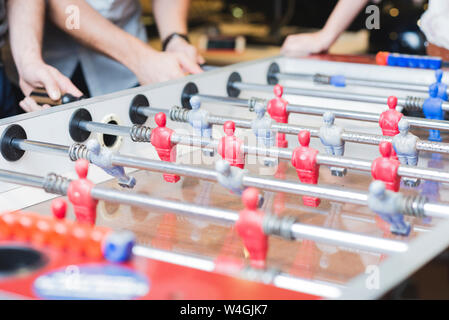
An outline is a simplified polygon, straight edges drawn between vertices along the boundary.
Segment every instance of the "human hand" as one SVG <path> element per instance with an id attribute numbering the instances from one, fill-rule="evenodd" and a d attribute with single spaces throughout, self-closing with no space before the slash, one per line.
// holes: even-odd
<path id="1" fill-rule="evenodd" d="M 24 65 L 24 68 L 18 68 L 20 81 L 19 82 L 20 87 L 26 98 L 19 103 L 20 107 L 27 112 L 31 112 L 49 108 L 49 105 L 40 106 L 30 96 L 34 89 L 44 88 L 51 99 L 55 101 L 59 100 L 63 94 L 70 94 L 76 97 L 80 97 L 84 94 L 72 83 L 70 79 L 65 76 L 53 67 L 46 64 L 42 61 L 36 61 Z"/>
<path id="2" fill-rule="evenodd" d="M 180 37 L 173 37 L 167 45 L 166 52 L 174 52 L 183 53 L 187 55 L 187 57 L 196 63 L 200 65 L 205 63 L 205 59 L 200 55 L 196 47 L 190 44 L 184 39 Z"/>
<path id="3" fill-rule="evenodd" d="M 141 54 L 136 62 L 136 66 L 133 70 L 137 77 L 140 84 L 144 85 L 152 83 L 161 82 L 183 77 L 187 73 L 192 73 L 194 74 L 202 72 L 202 71 L 197 62 L 190 57 L 184 52 L 159 52 L 147 47 Z"/>
<path id="4" fill-rule="evenodd" d="M 291 35 L 287 37 L 281 49 L 281 53 L 287 56 L 292 57 L 298 57 L 316 53 L 326 52 L 330 47 L 334 41 L 323 31 L 319 31 L 317 32 Z"/>

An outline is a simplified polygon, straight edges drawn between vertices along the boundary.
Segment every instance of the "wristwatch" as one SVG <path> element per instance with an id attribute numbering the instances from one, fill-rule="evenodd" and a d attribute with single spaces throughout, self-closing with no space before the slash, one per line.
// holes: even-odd
<path id="1" fill-rule="evenodd" d="M 168 45 L 172 39 L 178 37 L 182 38 L 189 43 L 191 42 L 186 34 L 182 34 L 175 32 L 166 37 L 165 39 L 162 43 L 162 50 L 165 51 Z"/>

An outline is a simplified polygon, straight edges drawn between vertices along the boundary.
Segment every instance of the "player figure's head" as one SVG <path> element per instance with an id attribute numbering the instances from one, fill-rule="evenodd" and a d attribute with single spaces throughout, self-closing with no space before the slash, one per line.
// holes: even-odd
<path id="1" fill-rule="evenodd" d="M 437 98 L 438 94 L 438 85 L 435 83 L 433 84 L 429 87 L 429 96 L 432 98 Z"/>
<path id="2" fill-rule="evenodd" d="M 334 123 L 335 119 L 335 115 L 331 112 L 325 112 L 323 115 L 323 122 L 328 126 L 332 126 Z"/>
<path id="3" fill-rule="evenodd" d="M 298 140 L 301 146 L 306 147 L 308 147 L 310 143 L 310 132 L 306 130 L 303 130 L 299 132 L 298 136 Z"/>
<path id="4" fill-rule="evenodd" d="M 266 108 L 263 102 L 260 101 L 256 101 L 254 107 L 254 111 L 256 114 L 258 119 L 262 119 L 265 115 L 266 111 Z"/>
<path id="5" fill-rule="evenodd" d="M 248 188 L 243 192 L 242 197 L 242 201 L 246 208 L 246 209 L 251 210 L 255 210 L 258 208 L 259 196 L 259 191 L 255 188 Z"/>
<path id="6" fill-rule="evenodd" d="M 218 173 L 224 176 L 228 177 L 231 173 L 231 166 L 229 162 L 225 160 L 218 160 L 215 165 L 215 168 Z"/>
<path id="7" fill-rule="evenodd" d="M 278 84 L 274 86 L 274 93 L 276 97 L 281 98 L 283 95 L 283 87 L 279 84 Z"/>
<path id="8" fill-rule="evenodd" d="M 371 183 L 369 187 L 369 194 L 377 199 L 381 199 L 385 197 L 386 193 L 386 187 L 384 183 L 384 182 L 377 180 Z"/>
<path id="9" fill-rule="evenodd" d="M 190 104 L 193 110 L 198 110 L 201 106 L 201 101 L 199 97 L 198 96 L 194 96 L 190 98 Z"/>
<path id="10" fill-rule="evenodd" d="M 387 101 L 387 106 L 388 104 L 389 109 L 393 110 L 396 109 L 398 101 L 397 97 L 395 96 L 390 96 Z"/>
<path id="11" fill-rule="evenodd" d="M 390 142 L 384 141 L 379 144 L 379 150 L 381 155 L 385 158 L 389 158 L 391 155 L 392 148 L 392 144 Z"/>
<path id="12" fill-rule="evenodd" d="M 410 125 L 407 119 L 401 119 L 398 124 L 398 127 L 400 134 L 405 135 L 407 135 L 409 133 Z"/>
<path id="13" fill-rule="evenodd" d="M 155 121 L 158 127 L 165 127 L 166 125 L 166 117 L 165 113 L 161 112 L 155 115 Z"/>
<path id="14" fill-rule="evenodd" d="M 91 139 L 87 142 L 86 146 L 88 151 L 96 155 L 99 155 L 101 150 L 101 146 L 99 142 L 98 141 L 94 139 Z"/>
<path id="15" fill-rule="evenodd" d="M 435 71 L 435 75 L 436 81 L 437 83 L 441 83 L 442 82 L 443 72 L 441 69 L 439 69 Z"/>
<path id="16" fill-rule="evenodd" d="M 82 179 L 86 179 L 88 174 L 89 162 L 85 159 L 80 159 L 76 161 L 75 166 L 75 171 L 76 171 L 79 178 Z"/>
<path id="17" fill-rule="evenodd" d="M 235 123 L 232 121 L 226 121 L 223 126 L 224 131 L 227 136 L 233 136 L 235 132 Z"/>

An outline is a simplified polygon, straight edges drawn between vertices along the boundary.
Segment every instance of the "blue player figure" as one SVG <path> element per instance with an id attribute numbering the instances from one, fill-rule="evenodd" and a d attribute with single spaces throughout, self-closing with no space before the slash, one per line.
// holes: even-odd
<path id="1" fill-rule="evenodd" d="M 218 183 L 235 194 L 241 196 L 246 188 L 243 184 L 243 177 L 247 174 L 247 170 L 241 169 L 237 167 L 231 166 L 229 162 L 225 160 L 218 160 L 215 165 L 215 167 L 217 174 L 217 179 Z M 259 198 L 258 207 L 260 208 L 263 204 L 264 198 L 259 193 Z"/>
<path id="2" fill-rule="evenodd" d="M 324 125 L 320 129 L 319 133 L 319 137 L 321 141 L 325 148 L 326 153 L 329 155 L 340 156 L 344 156 L 345 146 L 345 142 L 342 138 L 342 134 L 344 133 L 344 129 L 334 124 L 335 119 L 335 115 L 331 112 L 326 112 L 323 116 L 323 121 Z M 331 167 L 331 172 L 333 176 L 337 176 L 341 177 L 345 175 L 348 169 L 344 168 Z"/>
<path id="3" fill-rule="evenodd" d="M 394 149 L 401 164 L 406 165 L 413 166 L 417 166 L 418 160 L 419 152 L 417 148 L 418 137 L 409 132 L 410 126 L 409 122 L 403 118 L 398 124 L 399 134 L 393 137 L 392 144 Z M 419 185 L 419 179 L 409 178 L 403 178 L 404 184 L 410 187 L 415 187 Z"/>
<path id="4" fill-rule="evenodd" d="M 257 138 L 257 145 L 262 146 L 268 148 L 275 146 L 276 140 L 276 133 L 272 130 L 272 126 L 273 120 L 265 116 L 266 112 L 266 105 L 261 101 L 256 101 L 254 105 L 254 111 L 256 114 L 256 119 L 252 120 L 251 127 L 253 132 Z M 277 161 L 272 158 L 264 158 L 264 166 L 272 166 L 276 165 Z"/>
<path id="5" fill-rule="evenodd" d="M 435 71 L 435 75 L 436 81 L 435 83 L 438 87 L 438 97 L 446 101 L 448 101 L 448 85 L 442 82 L 443 75 L 443 71 L 440 69 L 439 69 Z"/>
<path id="6" fill-rule="evenodd" d="M 410 224 L 404 221 L 404 216 L 399 212 L 403 202 L 403 198 L 402 194 L 387 190 L 385 185 L 382 181 L 376 180 L 370 184 L 369 190 L 368 205 L 370 209 L 380 216 L 382 219 L 390 224 L 390 231 L 394 234 L 408 236 L 411 229 Z"/>
<path id="7" fill-rule="evenodd" d="M 89 152 L 89 161 L 103 170 L 108 174 L 118 179 L 118 182 L 121 187 L 128 188 L 133 188 L 136 183 L 136 178 L 126 175 L 124 168 L 120 166 L 116 166 L 112 165 L 112 157 L 114 153 L 106 148 L 102 148 L 97 140 L 89 140 L 86 146 Z"/>
<path id="8" fill-rule="evenodd" d="M 444 115 L 442 107 L 443 100 L 440 98 L 438 98 L 438 84 L 432 84 L 429 89 L 429 93 L 430 97 L 426 99 L 423 105 L 423 112 L 426 118 L 429 119 L 442 120 L 444 119 Z M 442 140 L 439 130 L 430 129 L 429 132 L 429 140 L 434 141 L 441 142 Z"/>
<path id="9" fill-rule="evenodd" d="M 189 124 L 193 127 L 195 135 L 209 139 L 213 138 L 212 137 L 212 125 L 208 122 L 209 112 L 205 110 L 201 109 L 201 101 L 199 97 L 195 96 L 190 98 L 190 103 L 192 110 L 188 114 L 188 120 Z M 210 156 L 214 156 L 214 150 L 210 149 L 203 149 L 203 154 Z"/>

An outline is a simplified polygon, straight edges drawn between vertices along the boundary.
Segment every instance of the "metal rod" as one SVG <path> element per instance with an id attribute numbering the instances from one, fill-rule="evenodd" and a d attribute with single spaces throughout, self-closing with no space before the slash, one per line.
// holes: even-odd
<path id="1" fill-rule="evenodd" d="M 48 143 L 36 141 L 20 139 L 12 139 L 11 144 L 14 148 L 25 151 L 39 152 L 42 153 L 51 152 L 57 154 L 63 155 L 67 155 L 69 151 L 70 147 L 66 146 Z"/>
<path id="2" fill-rule="evenodd" d="M 14 184 L 31 187 L 39 188 L 43 188 L 45 180 L 45 178 L 40 176 L 33 175 L 16 172 L 5 170 L 0 170 L 0 180 L 4 182 Z"/>
<path id="3" fill-rule="evenodd" d="M 131 127 L 128 127 L 111 124 L 101 123 L 90 121 L 80 121 L 79 123 L 79 127 L 84 130 L 86 131 L 93 132 L 98 132 L 104 134 L 123 136 L 126 136 L 130 134 Z"/>
<path id="4" fill-rule="evenodd" d="M 290 104 L 287 107 L 287 111 L 291 113 L 295 113 L 320 116 L 329 111 L 331 111 L 335 116 L 337 118 L 362 121 L 371 122 L 379 122 L 379 114 L 363 112 L 357 112 L 353 111 L 328 108 L 323 108 L 315 106 L 310 106 Z M 404 117 L 412 127 L 427 129 L 434 129 L 446 131 L 449 131 L 449 125 L 448 121 L 427 119 L 412 117 Z M 248 108 L 252 99 L 240 99 L 228 97 L 212 96 L 208 96 L 204 101 L 229 104 L 235 106 Z M 205 95 L 197 94 L 196 96 L 202 99 Z M 163 112 L 168 112 L 167 110 L 163 110 Z"/>
<path id="5" fill-rule="evenodd" d="M 344 131 L 341 136 L 342 140 L 349 142 L 376 145 L 384 141 L 392 142 L 393 138 L 392 137 L 379 135 Z M 305 130 L 310 132 L 312 136 L 319 137 L 320 128 L 303 126 L 273 122 L 271 128 L 276 131 L 283 133 L 295 135 L 299 134 L 301 131 Z M 233 121 L 237 127 L 251 129 L 253 121 L 239 118 L 225 117 L 214 115 L 209 115 L 207 118 L 208 123 L 215 125 L 222 125 L 227 121 Z M 445 143 L 427 141 L 419 140 L 416 146 L 418 151 L 435 152 L 449 154 L 449 144 Z M 171 117 L 171 120 L 182 122 L 188 121 L 183 117 Z M 170 110 L 163 110 L 167 114 L 171 114 Z M 150 109 L 146 107 L 142 107 L 137 110 L 146 109 Z"/>
<path id="6" fill-rule="evenodd" d="M 91 189 L 91 196 L 95 199 L 114 203 L 118 203 L 146 209 L 157 209 L 171 212 L 182 215 L 193 216 L 228 224 L 234 224 L 238 219 L 239 214 L 234 211 L 227 210 L 209 207 L 205 207 L 178 201 L 162 200 L 157 198 L 153 198 L 146 195 L 128 192 L 119 191 L 97 187 Z M 337 242 L 339 246 L 349 247 L 354 247 L 358 249 L 386 253 L 395 253 L 407 251 L 408 245 L 403 242 L 356 234 L 344 231 L 334 230 L 326 228 L 295 223 L 293 223 L 291 232 L 295 239 L 309 239 L 314 241 L 332 244 Z"/>
<path id="7" fill-rule="evenodd" d="M 216 268 L 216 263 L 208 258 L 178 253 L 152 248 L 145 246 L 137 245 L 133 247 L 133 254 L 139 256 L 155 260 L 169 263 L 209 272 L 214 272 Z M 272 283 L 274 286 L 285 289 L 318 296 L 326 298 L 338 298 L 341 294 L 341 290 L 339 285 L 326 282 L 297 278 L 284 273 L 280 273 L 273 276 Z M 235 276 L 239 276 L 239 274 L 232 274 Z"/>
<path id="8" fill-rule="evenodd" d="M 360 78 L 353 77 L 349 77 L 344 75 L 345 85 L 355 86 L 372 87 L 389 89 L 393 89 L 425 93 L 429 91 L 429 85 L 424 85 L 414 84 L 402 82 L 398 82 L 379 80 L 372 79 L 368 80 Z M 333 78 L 331 75 L 319 74 L 310 74 L 288 73 L 283 72 L 271 74 L 279 79 L 300 80 L 311 80 L 318 84 L 326 84 L 331 85 L 330 81 L 320 81 L 320 80 Z"/>
<path id="9" fill-rule="evenodd" d="M 349 169 L 353 169 L 363 171 L 371 171 L 372 162 L 361 159 L 318 154 L 316 158 L 317 164 L 323 165 L 340 167 Z M 449 173 L 442 170 L 421 168 L 410 166 L 400 165 L 398 171 L 399 176 L 429 180 L 445 183 L 449 183 Z M 270 148 L 242 145 L 242 150 L 245 154 L 262 155 L 291 161 L 293 150 L 289 149 Z M 195 136 L 172 134 L 172 143 L 203 148 L 217 148 L 218 144 L 218 140 Z"/>
<path id="10" fill-rule="evenodd" d="M 324 185 L 315 185 L 305 184 L 294 181 L 288 181 L 269 178 L 263 178 L 247 174 L 243 178 L 242 182 L 243 186 L 256 188 L 274 192 L 281 192 L 298 195 L 303 195 L 347 203 L 363 205 L 367 205 L 368 201 L 368 193 L 360 191 Z M 212 181 L 217 181 L 218 175 L 215 170 L 198 167 L 153 160 L 128 156 L 118 155 L 112 156 L 112 164 L 118 166 L 131 167 L 136 169 L 187 176 Z M 449 206 L 444 204 L 426 204 L 424 208 L 424 215 L 432 217 L 444 217 L 449 218 Z"/>
<path id="11" fill-rule="evenodd" d="M 385 104 L 388 97 L 373 95 L 362 94 L 346 92 L 328 92 L 316 89 L 308 89 L 288 87 L 284 87 L 284 93 L 287 94 L 316 97 L 331 99 L 355 101 L 360 102 L 381 104 Z M 231 85 L 237 89 L 242 90 L 259 91 L 272 92 L 274 87 L 275 86 L 269 85 L 257 84 L 251 83 L 235 82 Z M 405 108 L 409 107 L 409 99 L 415 99 L 419 100 L 423 98 L 405 97 L 407 98 L 398 97 L 398 106 L 401 106 Z M 442 102 L 442 109 L 445 111 L 449 111 L 449 102 Z M 415 108 L 422 108 L 422 103 L 414 105 Z"/>

